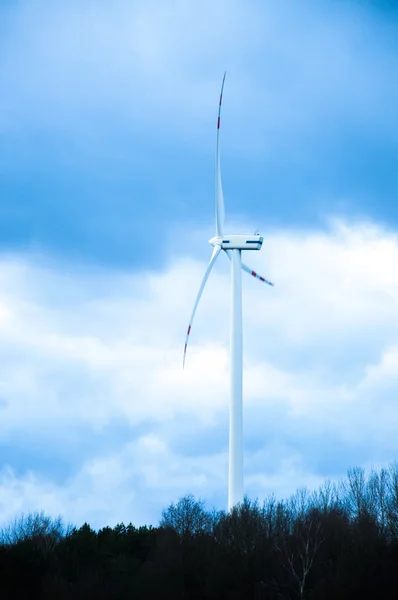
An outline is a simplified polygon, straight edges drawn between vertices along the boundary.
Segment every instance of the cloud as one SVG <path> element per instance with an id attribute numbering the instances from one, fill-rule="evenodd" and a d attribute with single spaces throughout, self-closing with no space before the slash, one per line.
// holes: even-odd
<path id="1" fill-rule="evenodd" d="M 222 156 L 223 177 L 228 213 L 247 212 L 277 224 L 312 225 L 323 213 L 368 214 L 379 220 L 388 218 L 395 187 L 396 126 L 394 108 L 398 101 L 396 37 L 392 22 L 355 3 L 275 1 L 265 3 L 236 1 L 202 2 L 158 2 L 50 2 L 43 0 L 0 7 L 2 26 L 0 61 L 0 177 L 1 183 L 0 248 L 32 251 L 132 269 L 165 264 L 171 255 L 165 241 L 176 223 L 198 228 L 210 219 L 212 212 L 215 122 L 219 89 L 224 68 L 228 71 L 223 108 Z M 145 244 L 145 252 L 135 251 L 140 244 Z M 156 242 L 148 244 L 149 231 Z"/>
<path id="2" fill-rule="evenodd" d="M 72 267 L 38 257 L 4 255 L 0 262 L 0 385 L 1 409 L 0 441 L 3 451 L 1 523 L 22 510 L 40 508 L 78 522 L 87 520 L 98 526 L 123 520 L 156 522 L 162 507 L 185 492 L 192 492 L 222 507 L 227 499 L 229 261 L 220 259 L 205 291 L 192 332 L 185 372 L 181 367 L 183 341 L 190 310 L 206 264 L 183 255 L 174 259 L 164 271 L 141 273 Z M 245 449 L 246 488 L 252 496 L 287 495 L 299 485 L 316 486 L 324 477 L 340 478 L 351 465 L 393 460 L 397 419 L 393 401 L 396 394 L 397 328 L 395 316 L 398 294 L 398 243 L 396 233 L 374 223 L 330 221 L 327 231 L 282 229 L 267 232 L 263 252 L 245 257 L 247 262 L 277 282 L 272 290 L 244 276 L 245 370 Z"/>
<path id="3" fill-rule="evenodd" d="M 272 291 L 244 275 L 246 488 L 250 495 L 289 494 L 298 485 L 315 486 L 326 477 L 339 478 L 350 465 L 388 461 L 395 457 L 397 336 L 398 248 L 394 219 L 390 229 L 378 224 L 392 213 L 396 149 L 397 59 L 396 22 L 390 15 L 356 3 L 272 1 L 267 3 L 219 2 L 141 2 L 51 3 L 43 0 L 0 6 L 0 178 L 1 182 L 0 331 L 0 446 L 2 453 L 0 523 L 23 510 L 43 509 L 79 523 L 87 519 L 96 526 L 119 521 L 156 522 L 163 506 L 188 491 L 222 507 L 226 505 L 228 423 L 229 262 L 222 256 L 211 276 L 194 324 L 185 372 L 181 368 L 183 342 L 190 310 L 208 258 L 202 241 L 210 236 L 202 221 L 211 217 L 215 112 L 221 74 L 228 70 L 223 116 L 223 177 L 228 213 L 235 223 L 266 224 L 263 253 L 245 256 L 248 264 L 277 283 Z M 319 223 L 320 215 L 339 212 L 346 217 Z M 368 215 L 367 221 L 351 217 L 353 212 Z"/>
<path id="4" fill-rule="evenodd" d="M 344 115 L 360 125 L 370 120 L 379 126 L 390 122 L 392 101 L 398 91 L 391 74 L 396 68 L 396 43 L 388 20 L 375 19 L 373 12 L 353 4 L 349 7 L 323 1 L 315 10 L 312 2 L 298 5 L 291 1 L 246 4 L 239 1 L 217 3 L 175 0 L 165 5 L 157 0 L 131 3 L 121 0 L 113 3 L 69 3 L 28 2 L 14 10 L 8 18 L 8 32 L 3 43 L 6 49 L 0 62 L 0 77 L 7 92 L 2 101 L 8 118 L 2 126 L 20 131 L 52 129 L 63 135 L 79 132 L 79 145 L 95 146 L 99 135 L 120 137 L 120 127 L 127 128 L 130 134 L 144 130 L 147 136 L 159 136 L 167 131 L 190 142 L 202 137 L 203 126 L 214 128 L 214 98 L 223 69 L 231 69 L 226 116 L 233 116 L 238 128 L 233 151 L 241 154 L 248 137 L 264 150 L 263 135 L 272 136 L 272 148 L 293 129 L 327 129 L 328 124 Z M 249 111 L 257 127 L 247 127 L 247 119 L 242 122 L 241 116 Z M 249 61 L 256 67 L 247 69 Z"/>

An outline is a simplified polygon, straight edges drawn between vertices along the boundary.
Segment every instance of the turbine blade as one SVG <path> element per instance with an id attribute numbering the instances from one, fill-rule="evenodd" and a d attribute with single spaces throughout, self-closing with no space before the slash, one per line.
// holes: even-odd
<path id="1" fill-rule="evenodd" d="M 185 365 L 185 361 L 187 348 L 189 337 L 191 330 L 194 317 L 202 294 L 204 288 L 211 271 L 218 256 L 221 250 L 221 246 L 219 245 L 214 246 L 212 255 L 207 268 L 203 279 L 196 298 L 192 313 L 190 319 L 185 341 L 183 361 L 183 368 Z"/>
<path id="2" fill-rule="evenodd" d="M 274 283 L 266 279 L 258 274 L 258 273 L 251 269 L 246 265 L 242 263 L 242 270 L 244 271 L 263 282 L 273 287 L 274 287 Z M 225 250 L 230 260 L 231 260 L 230 252 L 229 250 Z"/>
<path id="3" fill-rule="evenodd" d="M 220 163 L 220 147 L 219 143 L 220 125 L 222 98 L 226 73 L 225 71 L 222 83 L 219 104 L 217 124 L 217 132 L 216 155 L 216 161 L 215 202 L 216 230 L 216 234 L 218 237 L 222 237 L 223 233 L 225 213 L 224 204 L 222 185 Z"/>
<path id="4" fill-rule="evenodd" d="M 244 264 L 242 264 L 242 270 L 248 273 L 254 277 L 267 284 L 273 287 L 274 287 L 274 283 L 273 283 L 270 281 L 261 276 L 256 272 L 248 267 Z"/>

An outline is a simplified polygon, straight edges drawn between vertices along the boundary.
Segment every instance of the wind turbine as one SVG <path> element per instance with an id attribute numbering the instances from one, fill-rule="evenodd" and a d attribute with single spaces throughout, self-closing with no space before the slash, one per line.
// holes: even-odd
<path id="1" fill-rule="evenodd" d="M 185 363 L 187 347 L 194 317 L 207 280 L 218 256 L 222 250 L 226 252 L 231 263 L 231 274 L 232 300 L 230 350 L 231 357 L 230 366 L 230 381 L 231 387 L 230 410 L 229 439 L 229 469 L 228 510 L 243 501 L 243 434 L 242 411 L 242 373 L 243 369 L 242 352 L 242 283 L 241 274 L 242 270 L 270 286 L 275 285 L 241 262 L 241 252 L 245 250 L 261 250 L 263 239 L 257 232 L 253 235 L 239 234 L 224 234 L 224 205 L 220 166 L 220 146 L 219 142 L 221 109 L 223 92 L 226 73 L 224 73 L 219 102 L 217 125 L 216 160 L 215 197 L 216 235 L 208 241 L 213 247 L 213 252 L 195 301 L 186 336 L 184 351 L 183 367 Z"/>

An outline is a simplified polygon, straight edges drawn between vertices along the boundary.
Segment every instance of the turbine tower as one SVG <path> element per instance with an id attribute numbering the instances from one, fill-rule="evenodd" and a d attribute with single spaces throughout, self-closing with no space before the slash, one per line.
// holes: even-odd
<path id="1" fill-rule="evenodd" d="M 217 258 L 222 250 L 226 253 L 231 263 L 232 308 L 231 312 L 230 365 L 230 383 L 231 387 L 230 410 L 229 439 L 229 469 L 228 510 L 232 509 L 235 505 L 243 501 L 243 432 L 242 409 L 242 373 L 243 369 L 242 342 L 242 270 L 271 286 L 275 285 L 242 263 L 240 254 L 244 250 L 261 250 L 263 239 L 260 235 L 232 234 L 224 234 L 224 204 L 220 166 L 220 149 L 219 138 L 222 100 L 225 76 L 224 72 L 219 102 L 217 125 L 216 158 L 215 188 L 215 207 L 216 235 L 209 242 L 213 247 L 213 252 L 195 301 L 186 336 L 184 351 L 183 365 L 185 365 L 186 352 L 193 321 L 201 296 L 208 278 Z"/>

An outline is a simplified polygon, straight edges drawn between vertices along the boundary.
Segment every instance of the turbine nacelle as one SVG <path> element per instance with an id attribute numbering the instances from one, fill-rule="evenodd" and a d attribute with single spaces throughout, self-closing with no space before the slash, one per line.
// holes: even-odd
<path id="1" fill-rule="evenodd" d="M 225 234 L 223 237 L 216 236 L 209 240 L 209 243 L 214 246 L 220 245 L 223 250 L 231 250 L 235 249 L 240 250 L 260 250 L 262 246 L 263 241 L 263 237 L 259 235 L 231 234 Z"/>

